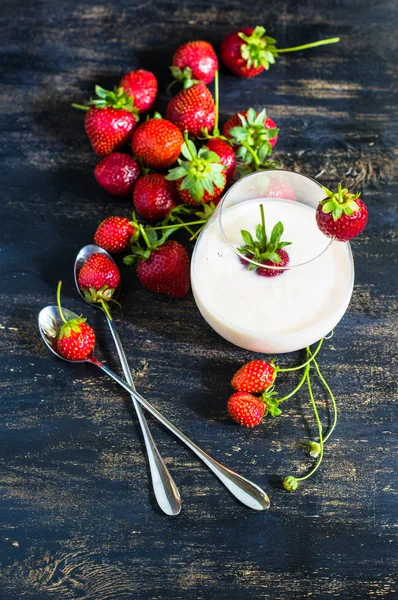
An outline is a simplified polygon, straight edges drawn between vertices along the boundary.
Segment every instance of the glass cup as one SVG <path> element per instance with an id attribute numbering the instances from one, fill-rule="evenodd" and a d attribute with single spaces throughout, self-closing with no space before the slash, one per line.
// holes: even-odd
<path id="1" fill-rule="evenodd" d="M 250 174 L 236 182 L 226 193 L 196 242 L 191 264 L 192 289 L 196 303 L 203 317 L 216 332 L 237 346 L 256 352 L 271 354 L 291 352 L 315 343 L 335 328 L 347 309 L 352 293 L 354 281 L 354 265 L 349 243 L 339 242 L 325 236 L 318 229 L 315 218 L 315 209 L 324 197 L 321 185 L 315 180 L 300 174 L 283 170 L 267 170 Z M 280 220 L 284 226 L 282 240 L 293 242 L 283 249 L 289 254 L 289 263 L 285 266 L 258 264 L 238 249 L 245 245 L 240 231 L 247 230 L 255 238 L 256 228 L 261 222 L 260 204 L 263 206 L 268 240 L 274 225 Z M 267 269 L 273 276 L 263 276 Z"/>

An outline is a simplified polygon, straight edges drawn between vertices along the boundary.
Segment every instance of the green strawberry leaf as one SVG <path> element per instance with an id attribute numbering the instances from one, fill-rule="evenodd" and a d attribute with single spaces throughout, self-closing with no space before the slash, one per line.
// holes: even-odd
<path id="1" fill-rule="evenodd" d="M 254 241 L 251 234 L 247 231 L 245 230 L 241 230 L 241 235 L 244 242 L 247 246 L 254 246 Z"/>
<path id="2" fill-rule="evenodd" d="M 151 246 L 155 246 L 157 245 L 158 239 L 157 233 L 154 229 L 150 228 L 145 228 L 145 232 L 149 242 Z"/>
<path id="3" fill-rule="evenodd" d="M 277 251 L 282 248 L 292 243 L 281 241 L 284 230 L 282 222 L 276 223 L 272 230 L 269 242 L 267 238 L 264 215 L 264 209 L 262 203 L 260 206 L 261 219 L 261 223 L 256 226 L 256 235 L 257 241 L 255 242 L 250 232 L 246 230 L 241 230 L 241 235 L 245 246 L 237 248 L 239 253 L 245 255 L 251 255 L 255 261 L 260 263 L 268 260 L 276 264 L 280 264 L 282 260 Z M 257 266 L 252 264 L 248 267 L 250 271 L 258 268 Z"/>
<path id="4" fill-rule="evenodd" d="M 170 181 L 174 181 L 182 178 L 186 176 L 187 175 L 187 171 L 184 167 L 180 166 L 172 169 L 171 169 L 166 177 L 166 179 Z"/>

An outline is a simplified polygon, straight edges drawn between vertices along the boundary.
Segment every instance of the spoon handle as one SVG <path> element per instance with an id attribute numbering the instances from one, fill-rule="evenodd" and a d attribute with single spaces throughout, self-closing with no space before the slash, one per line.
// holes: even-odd
<path id="1" fill-rule="evenodd" d="M 98 362 L 94 363 L 126 390 L 145 408 L 177 437 L 190 448 L 219 479 L 239 501 L 248 507 L 257 510 L 264 510 L 269 508 L 270 502 L 268 497 L 264 491 L 257 485 L 221 464 L 206 453 L 169 421 L 141 395 L 104 364 Z"/>
<path id="2" fill-rule="evenodd" d="M 181 510 L 181 500 L 179 491 L 166 466 L 151 435 L 148 425 L 140 405 L 135 396 L 131 393 L 131 398 L 136 412 L 141 429 L 147 452 L 153 488 L 157 502 L 162 510 L 169 515 L 178 515 Z M 130 387 L 136 392 L 135 386 L 123 347 L 117 331 L 113 321 L 106 315 L 107 320 L 117 351 L 124 375 Z"/>

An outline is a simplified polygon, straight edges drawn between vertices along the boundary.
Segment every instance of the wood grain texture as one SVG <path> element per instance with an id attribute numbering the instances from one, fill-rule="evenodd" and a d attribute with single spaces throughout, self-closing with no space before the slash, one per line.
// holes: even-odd
<path id="1" fill-rule="evenodd" d="M 0 600 L 209 600 L 397 599 L 397 357 L 397 180 L 395 175 L 397 131 L 397 4 L 392 0 L 289 0 L 246 3 L 240 0 L 150 0 L 146 2 L 85 0 L 3 0 L 1 4 L 0 105 L 1 210 L 0 373 Z M 297 441 L 306 439 L 314 429 L 305 393 L 296 398 L 281 418 L 251 432 L 238 428 L 224 414 L 233 371 L 252 355 L 223 341 L 202 321 L 191 296 L 179 302 L 152 294 L 140 287 L 132 271 L 124 267 L 123 313 L 116 320 L 140 389 L 166 415 L 209 452 L 269 490 L 273 507 L 265 514 L 256 514 L 237 504 L 200 463 L 150 418 L 153 433 L 184 498 L 183 512 L 176 520 L 165 517 L 157 508 L 149 484 L 147 467 L 136 419 L 123 393 L 90 367 L 61 364 L 51 358 L 39 339 L 36 322 L 39 309 L 52 301 L 57 280 L 64 279 L 65 304 L 78 313 L 83 309 L 73 289 L 72 265 L 77 250 L 91 240 L 96 224 L 109 214 L 130 214 L 130 202 L 110 198 L 97 185 L 91 173 L 97 161 L 85 137 L 81 114 L 70 109 L 71 101 L 83 101 L 91 94 L 94 83 L 112 87 L 124 71 L 140 67 L 155 71 L 162 88 L 157 108 L 164 110 L 170 58 L 178 43 L 203 37 L 216 44 L 233 28 L 262 22 L 283 47 L 335 35 L 341 35 L 341 44 L 281 58 L 267 74 L 250 81 L 239 81 L 225 72 L 221 73 L 222 119 L 242 108 L 266 106 L 281 129 L 277 155 L 285 166 L 320 178 L 328 186 L 343 178 L 349 186 L 362 186 L 371 217 L 365 234 L 355 241 L 356 285 L 350 308 L 321 354 L 325 372 L 337 395 L 341 418 L 320 472 L 292 496 L 279 488 L 281 476 L 303 472 L 311 462 Z M 111 340 L 99 313 L 86 308 L 106 358 L 116 368 Z M 289 389 L 298 376 L 293 374 L 281 379 L 281 391 Z M 283 365 L 296 363 L 299 354 L 283 357 Z M 321 389 L 316 390 L 320 407 L 324 399 Z"/>

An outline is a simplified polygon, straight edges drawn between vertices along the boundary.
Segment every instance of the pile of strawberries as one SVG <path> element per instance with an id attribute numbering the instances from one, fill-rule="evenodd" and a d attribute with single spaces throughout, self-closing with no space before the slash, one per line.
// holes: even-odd
<path id="1" fill-rule="evenodd" d="M 136 265 L 138 278 L 147 289 L 176 297 L 184 297 L 190 289 L 189 258 L 185 248 L 180 242 L 168 239 L 179 227 L 187 230 L 192 240 L 196 238 L 219 201 L 221 195 L 234 178 L 248 172 L 276 165 L 269 158 L 278 139 L 279 129 L 263 108 L 259 113 L 251 108 L 234 115 L 219 130 L 218 58 L 211 44 L 205 41 L 191 41 L 179 47 L 173 56 L 171 70 L 174 80 L 184 87 L 168 103 L 164 119 L 159 113 L 149 114 L 158 94 L 158 83 L 154 74 L 142 69 L 125 74 L 112 92 L 95 86 L 96 96 L 86 105 L 72 105 L 86 111 L 85 129 L 94 151 L 103 158 L 93 171 L 97 182 L 111 195 L 132 198 L 135 211 L 131 220 L 120 216 L 111 217 L 102 222 L 95 233 L 95 243 L 112 253 L 130 252 L 123 262 Z M 276 49 L 276 40 L 265 35 L 264 27 L 242 29 L 228 35 L 221 44 L 221 58 L 229 70 L 239 77 L 254 77 L 273 64 L 279 54 L 292 49 Z M 301 49 L 335 41 L 338 37 L 293 49 Z M 215 80 L 215 100 L 206 86 Z"/>
<path id="2" fill-rule="evenodd" d="M 208 221 L 228 185 L 242 174 L 277 165 L 270 157 L 278 139 L 279 130 L 264 108 L 261 112 L 250 108 L 234 115 L 219 130 L 218 58 L 211 44 L 205 41 L 191 41 L 179 47 L 173 56 L 171 70 L 174 81 L 183 87 L 169 102 L 163 119 L 159 113 L 149 114 L 158 94 L 158 83 L 154 74 L 142 69 L 125 74 L 112 92 L 96 86 L 96 97 L 86 105 L 72 105 L 86 111 L 85 129 L 94 151 L 103 157 L 93 171 L 97 181 L 110 195 L 131 198 L 134 208 L 131 219 L 121 216 L 110 216 L 100 223 L 94 235 L 94 242 L 98 247 L 77 273 L 77 283 L 81 292 L 89 302 L 99 303 L 110 319 L 109 305 L 115 300 L 120 283 L 120 270 L 108 254 L 125 254 L 124 264 L 135 266 L 138 279 L 149 290 L 178 298 L 184 297 L 190 289 L 190 261 L 186 248 L 178 241 L 168 238 L 181 228 L 194 240 Z M 297 393 L 306 381 L 318 429 L 319 441 L 309 441 L 310 455 L 318 460 L 312 469 L 302 477 L 286 477 L 282 484 L 289 492 L 297 489 L 298 483 L 316 472 L 322 461 L 324 445 L 331 435 L 338 419 L 335 400 L 315 358 L 322 345 L 322 339 L 314 352 L 307 348 L 307 361 L 298 367 L 282 369 L 273 362 L 254 360 L 241 367 L 231 381 L 234 392 L 228 400 L 228 413 L 240 426 L 255 427 L 268 415 L 275 417 L 281 414 L 280 404 Z M 339 37 L 290 48 L 278 49 L 274 39 L 266 35 L 263 27 L 241 29 L 228 35 L 221 44 L 221 58 L 228 69 L 238 77 L 250 78 L 258 75 L 274 63 L 279 54 L 337 42 Z M 326 235 L 340 241 L 346 241 L 361 233 L 369 215 L 360 197 L 339 185 L 335 193 L 323 187 L 325 197 L 318 205 L 315 216 L 319 229 Z M 290 260 L 285 249 L 290 243 L 282 240 L 283 226 L 279 221 L 267 237 L 263 208 L 261 204 L 261 223 L 257 226 L 255 239 L 249 231 L 242 231 L 243 246 L 238 249 L 245 268 L 248 259 L 269 267 L 256 269 L 257 275 L 268 277 L 280 276 L 284 271 L 268 268 L 275 265 L 286 266 Z M 61 308 L 59 283 L 57 298 L 62 325 L 57 341 L 57 351 L 69 360 L 80 360 L 92 354 L 96 336 L 82 317 L 66 321 Z M 328 393 L 333 407 L 333 422 L 324 437 L 311 385 L 310 370 L 314 368 Z M 280 373 L 302 369 L 303 373 L 299 384 L 287 395 L 280 398 L 275 390 L 275 377 Z M 296 200 L 294 192 L 287 183 L 273 181 L 267 191 L 267 196 Z M 214 99 L 207 85 L 214 81 Z"/>

